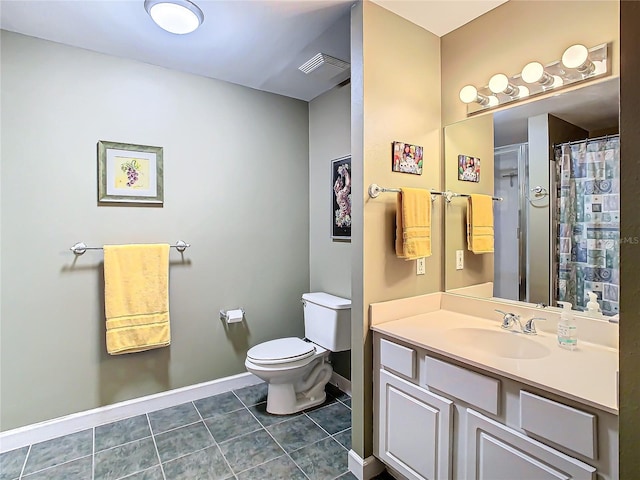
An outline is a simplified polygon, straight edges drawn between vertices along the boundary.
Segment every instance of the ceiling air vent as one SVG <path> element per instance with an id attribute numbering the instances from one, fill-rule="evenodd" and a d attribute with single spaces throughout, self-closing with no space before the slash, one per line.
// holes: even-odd
<path id="1" fill-rule="evenodd" d="M 298 68 L 299 70 L 306 74 L 312 74 L 321 76 L 327 79 L 332 78 L 348 70 L 351 67 L 349 63 L 323 53 L 318 53 Z"/>

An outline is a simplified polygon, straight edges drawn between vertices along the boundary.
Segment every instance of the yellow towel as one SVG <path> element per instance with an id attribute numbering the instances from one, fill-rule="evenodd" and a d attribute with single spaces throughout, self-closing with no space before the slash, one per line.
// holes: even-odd
<path id="1" fill-rule="evenodd" d="M 397 197 L 396 224 L 396 242 L 395 246 L 397 256 L 409 260 L 430 256 L 431 252 L 431 195 L 429 191 L 423 189 L 409 188 L 402 188 Z"/>
<path id="2" fill-rule="evenodd" d="M 477 194 L 473 194 L 468 198 L 467 211 L 467 235 L 468 249 L 476 254 L 487 253 L 494 253 L 494 231 L 493 208 L 493 200 L 491 196 Z"/>
<path id="3" fill-rule="evenodd" d="M 168 303 L 168 270 L 169 244 L 134 245 L 104 246 L 105 307 L 106 319 L 106 341 L 108 353 L 114 355 L 142 351 L 170 345 L 170 333 Z"/>

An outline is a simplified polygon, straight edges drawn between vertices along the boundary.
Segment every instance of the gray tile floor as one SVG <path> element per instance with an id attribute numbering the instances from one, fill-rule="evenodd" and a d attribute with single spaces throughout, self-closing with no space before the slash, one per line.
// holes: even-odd
<path id="1" fill-rule="evenodd" d="M 302 413 L 286 416 L 273 416 L 266 412 L 266 384 L 259 384 L 108 424 L 0 454 L 0 480 L 212 480 L 216 479 L 259 480 L 271 479 L 308 480 L 354 479 L 347 466 L 347 454 L 351 446 L 351 397 L 328 385 L 327 401 L 323 405 Z"/>

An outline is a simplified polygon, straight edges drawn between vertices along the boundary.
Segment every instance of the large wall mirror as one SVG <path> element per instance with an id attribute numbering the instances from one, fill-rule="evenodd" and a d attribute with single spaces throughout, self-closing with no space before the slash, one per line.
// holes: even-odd
<path id="1" fill-rule="evenodd" d="M 620 221 L 619 214 L 619 81 L 612 78 L 556 95 L 488 114 L 470 118 L 445 127 L 445 190 L 462 193 L 480 193 L 502 198 L 493 205 L 495 240 L 493 253 L 475 254 L 467 249 L 466 227 L 467 199 L 456 197 L 445 203 L 445 290 L 456 293 L 556 306 L 558 301 L 570 301 L 576 310 L 584 312 L 593 292 L 604 318 L 618 314 Z"/>

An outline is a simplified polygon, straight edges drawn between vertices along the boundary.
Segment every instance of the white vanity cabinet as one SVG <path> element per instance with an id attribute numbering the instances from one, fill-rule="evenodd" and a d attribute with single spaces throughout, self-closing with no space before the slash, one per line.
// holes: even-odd
<path id="1" fill-rule="evenodd" d="M 617 416 L 570 400 L 432 352 L 375 331 L 374 337 L 374 454 L 399 478 L 415 480 L 597 480 L 617 480 Z"/>

